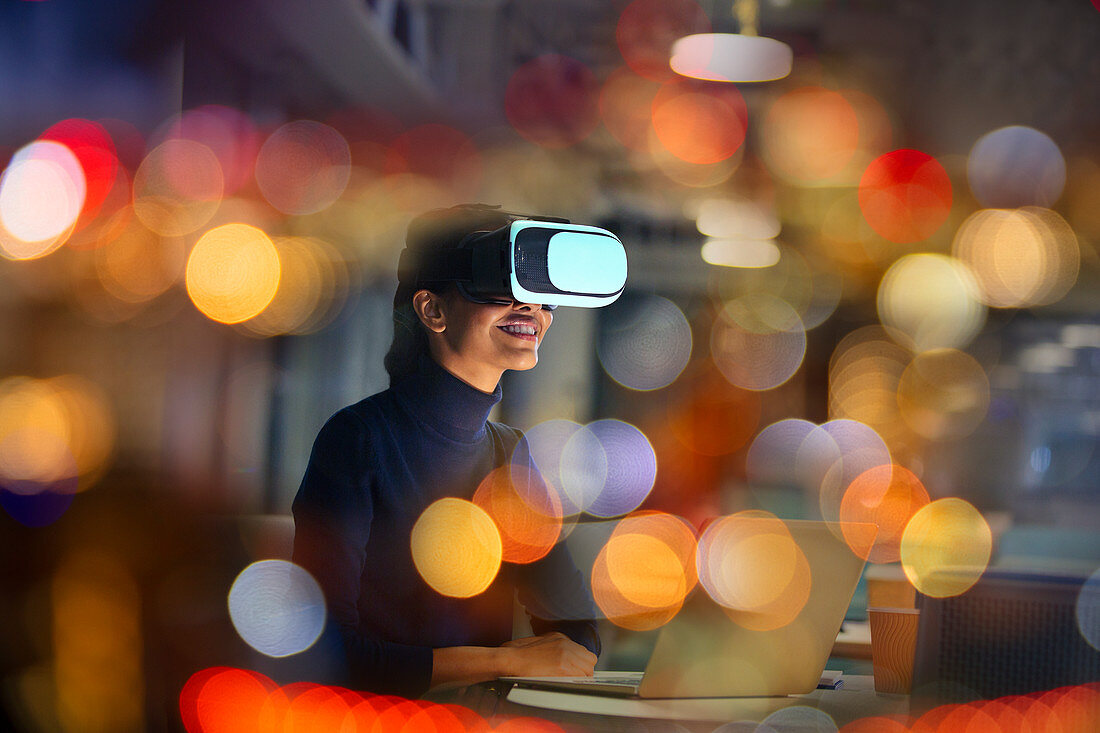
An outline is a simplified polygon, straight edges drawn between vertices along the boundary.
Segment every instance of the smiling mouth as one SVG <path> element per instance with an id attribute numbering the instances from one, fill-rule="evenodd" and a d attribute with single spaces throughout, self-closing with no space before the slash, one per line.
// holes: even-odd
<path id="1" fill-rule="evenodd" d="M 537 342 L 537 330 L 535 326 L 531 325 L 513 324 L 502 326 L 498 326 L 499 329 L 512 336 L 525 341 Z"/>

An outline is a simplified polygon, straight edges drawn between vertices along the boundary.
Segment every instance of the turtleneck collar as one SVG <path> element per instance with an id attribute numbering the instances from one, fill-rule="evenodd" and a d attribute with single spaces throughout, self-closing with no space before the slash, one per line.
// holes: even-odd
<path id="1" fill-rule="evenodd" d="M 394 393 L 413 415 L 434 428 L 443 435 L 454 440 L 465 442 L 480 438 L 491 410 L 501 399 L 502 391 L 499 383 L 492 393 L 485 393 L 467 384 L 449 372 L 427 355 L 421 355 L 415 372 L 403 378 L 391 387 Z"/>

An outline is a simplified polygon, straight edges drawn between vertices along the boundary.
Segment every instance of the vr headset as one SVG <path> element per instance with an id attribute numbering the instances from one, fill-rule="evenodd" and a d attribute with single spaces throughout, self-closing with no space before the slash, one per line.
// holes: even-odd
<path id="1" fill-rule="evenodd" d="M 455 248 L 421 254 L 407 248 L 402 251 L 398 270 L 399 282 L 416 286 L 432 282 L 454 282 L 464 297 L 474 302 L 508 304 L 513 302 L 534 303 L 552 309 L 560 305 L 594 308 L 612 304 L 624 290 L 627 273 L 627 260 L 624 246 L 614 234 L 601 228 L 572 224 L 563 219 L 524 217 L 493 231 L 479 231 L 466 236 Z"/>

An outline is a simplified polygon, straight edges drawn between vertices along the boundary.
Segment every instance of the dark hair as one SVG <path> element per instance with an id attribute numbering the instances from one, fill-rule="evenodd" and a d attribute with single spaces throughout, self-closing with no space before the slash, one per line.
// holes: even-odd
<path id="1" fill-rule="evenodd" d="M 492 231 L 508 224 L 514 218 L 496 207 L 480 204 L 464 204 L 444 209 L 431 210 L 413 219 L 407 229 L 406 246 L 414 255 L 416 260 L 425 261 L 436 253 L 457 247 L 468 234 L 479 231 Z M 415 277 L 399 281 L 393 301 L 393 340 L 384 360 L 384 366 L 390 378 L 391 384 L 416 371 L 420 357 L 429 353 L 427 333 L 412 307 L 412 296 L 420 289 L 443 295 L 453 290 L 453 283 L 422 281 L 417 273 Z"/>

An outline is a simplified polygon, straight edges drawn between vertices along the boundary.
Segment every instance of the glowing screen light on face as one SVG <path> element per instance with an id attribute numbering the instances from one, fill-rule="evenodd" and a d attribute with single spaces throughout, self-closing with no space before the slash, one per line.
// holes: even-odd
<path id="1" fill-rule="evenodd" d="M 672 515 L 658 512 L 639 512 L 618 522 L 593 564 L 592 579 L 593 598 L 609 621 L 621 627 L 634 630 L 649 630 L 667 623 L 680 609 L 685 599 L 697 582 L 694 561 L 696 546 L 695 534 L 685 521 Z"/>
<path id="2" fill-rule="evenodd" d="M 783 522 L 768 512 L 746 511 L 720 518 L 708 525 L 699 539 L 696 559 L 699 582 L 714 601 L 724 608 L 728 616 L 736 623 L 746 628 L 763 631 L 784 627 L 795 619 L 808 601 L 811 588 L 811 574 L 809 562 Z"/>
<path id="3" fill-rule="evenodd" d="M 243 640 L 259 652 L 272 657 L 285 657 L 304 651 L 313 645 L 323 630 L 326 615 L 324 598 L 320 587 L 309 573 L 295 564 L 280 560 L 266 560 L 251 564 L 238 575 L 230 590 L 228 598 L 229 614 L 235 628 Z"/>
<path id="4" fill-rule="evenodd" d="M 486 590 L 497 576 L 503 556 L 503 545 L 500 532 L 488 513 L 474 503 L 456 498 L 448 497 L 436 501 L 425 509 L 414 525 L 411 534 L 411 553 L 418 573 L 432 589 L 444 596 L 463 598 L 475 596 Z"/>
<path id="5" fill-rule="evenodd" d="M 599 443 L 606 458 L 606 479 L 599 491 L 586 507 L 587 513 L 601 517 L 610 517 L 626 514 L 637 508 L 648 496 L 655 482 L 657 469 L 656 455 L 652 446 L 644 434 L 633 425 L 614 419 L 603 419 L 590 424 L 586 427 Z"/>
<path id="6" fill-rule="evenodd" d="M 238 323 L 258 315 L 274 298 L 280 280 L 281 266 L 277 250 L 268 236 L 258 228 L 246 224 L 234 223 L 214 228 L 203 235 L 191 251 L 186 268 L 186 283 L 188 295 L 196 307 L 206 316 L 221 323 Z"/>
<path id="7" fill-rule="evenodd" d="M 691 328 L 685 315 L 674 302 L 659 296 L 648 296 L 643 298 L 620 300 L 608 310 L 606 324 L 596 351 L 604 369 L 616 382 L 630 389 L 648 391 L 662 388 L 673 382 L 685 368 L 690 358 L 692 346 Z"/>
<path id="8" fill-rule="evenodd" d="M 981 205 L 991 208 L 1014 208 L 1031 205 L 1051 206 L 1060 198 L 1066 181 L 1066 163 L 1058 146 L 1049 136 L 1034 128 L 1023 126 L 1009 126 L 992 131 L 979 138 L 971 149 L 967 162 L 967 175 L 971 190 Z"/>
<path id="9" fill-rule="evenodd" d="M 905 243 L 922 241 L 933 235 L 947 219 L 952 205 L 952 188 L 950 180 L 942 165 L 928 154 L 916 150 L 900 149 L 883 155 L 873 161 L 864 171 L 859 184 L 859 203 L 865 219 L 876 232 L 892 242 Z"/>
<path id="10" fill-rule="evenodd" d="M 962 594 L 974 584 L 986 570 L 992 552 L 992 532 L 987 522 L 973 505 L 960 498 L 946 498 L 929 503 L 916 512 L 906 526 L 901 538 L 900 557 L 904 572 L 916 589 L 927 596 L 946 597 Z"/>
<path id="11" fill-rule="evenodd" d="M 84 172 L 76 155 L 65 145 L 49 141 L 35 141 L 17 151 L 0 177 L 0 254 L 12 259 L 30 259 L 44 256 L 61 246 L 70 235 L 84 206 L 87 189 Z"/>

